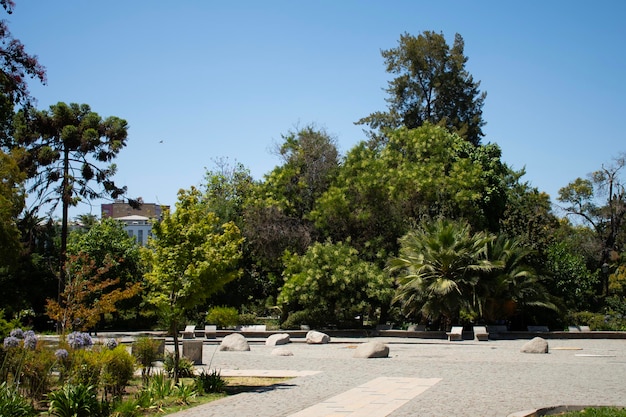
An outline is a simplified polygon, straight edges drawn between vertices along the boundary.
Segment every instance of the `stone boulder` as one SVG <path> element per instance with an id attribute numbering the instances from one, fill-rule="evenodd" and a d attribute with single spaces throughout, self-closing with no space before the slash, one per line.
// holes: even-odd
<path id="1" fill-rule="evenodd" d="M 521 349 L 521 353 L 544 353 L 544 354 L 549 352 L 549 348 L 548 344 L 546 340 L 540 337 L 535 337 L 524 344 Z"/>
<path id="2" fill-rule="evenodd" d="M 278 347 L 274 349 L 273 349 L 271 353 L 271 355 L 276 356 L 293 356 L 293 353 L 289 350 L 283 347 Z"/>
<path id="3" fill-rule="evenodd" d="M 307 332 L 306 339 L 306 343 L 309 344 L 326 344 L 330 342 L 330 336 L 324 333 L 317 331 L 312 330 L 312 331 Z"/>
<path id="4" fill-rule="evenodd" d="M 290 338 L 289 334 L 285 333 L 280 333 L 282 334 L 273 334 L 268 337 L 265 342 L 266 346 L 271 346 L 284 345 L 290 343 Z"/>
<path id="5" fill-rule="evenodd" d="M 389 347 L 382 342 L 374 341 L 369 342 L 360 344 L 355 350 L 353 357 L 358 358 L 387 358 L 389 354 Z"/>
<path id="6" fill-rule="evenodd" d="M 228 335 L 224 337 L 220 345 L 219 350 L 222 351 L 250 351 L 250 347 L 245 337 L 238 333 L 234 333 Z"/>

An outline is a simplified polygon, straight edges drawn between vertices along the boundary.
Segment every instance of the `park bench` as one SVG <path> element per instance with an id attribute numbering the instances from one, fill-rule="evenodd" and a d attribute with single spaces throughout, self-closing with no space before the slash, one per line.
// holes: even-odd
<path id="1" fill-rule="evenodd" d="M 205 334 L 205 338 L 209 339 L 213 339 L 216 338 L 217 330 L 217 326 L 215 325 L 205 325 L 205 329 L 204 334 Z"/>
<path id="2" fill-rule="evenodd" d="M 449 341 L 459 341 L 463 340 L 462 332 L 464 327 L 460 326 L 452 326 L 451 330 L 450 332 L 446 332 Z"/>
<path id="3" fill-rule="evenodd" d="M 187 325 L 183 331 L 181 332 L 182 334 L 183 339 L 194 339 L 195 337 L 195 325 Z"/>
<path id="4" fill-rule="evenodd" d="M 473 327 L 474 335 L 475 339 L 479 341 L 488 341 L 489 339 L 489 334 L 487 330 L 486 326 L 475 326 Z"/>

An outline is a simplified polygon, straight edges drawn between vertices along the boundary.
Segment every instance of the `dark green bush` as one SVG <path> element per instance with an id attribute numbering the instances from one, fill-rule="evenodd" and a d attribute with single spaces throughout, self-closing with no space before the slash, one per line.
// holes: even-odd
<path id="1" fill-rule="evenodd" d="M 217 370 L 212 370 L 209 374 L 204 370 L 195 378 L 196 390 L 206 393 L 218 393 L 223 392 L 227 383 L 221 376 Z"/>
<path id="2" fill-rule="evenodd" d="M 255 314 L 251 313 L 240 313 L 238 317 L 238 324 L 241 325 L 252 325 L 257 323 L 257 317 Z"/>
<path id="3" fill-rule="evenodd" d="M 9 385 L 8 385 L 6 381 L 0 384 L 0 416 L 23 417 L 33 417 L 38 415 L 38 414 L 28 399 L 20 395 L 15 388 Z"/>
<path id="4" fill-rule="evenodd" d="M 95 387 L 81 384 L 65 384 L 60 391 L 53 392 L 48 395 L 49 403 L 49 414 L 58 417 L 92 417 L 101 415 L 101 405 L 97 398 L 97 391 Z"/>
<path id="5" fill-rule="evenodd" d="M 221 306 L 219 307 L 214 307 L 209 310 L 206 316 L 206 322 L 210 324 L 214 324 L 221 328 L 236 326 L 239 322 L 239 314 L 236 308 L 230 307 Z"/>
<path id="6" fill-rule="evenodd" d="M 290 313 L 288 317 L 281 325 L 281 329 L 300 329 L 300 326 L 304 324 L 314 327 L 318 327 L 322 328 L 330 323 L 335 323 L 338 319 L 328 316 L 328 312 L 303 310 Z"/>
<path id="7" fill-rule="evenodd" d="M 189 378 L 194 376 L 193 370 L 195 365 L 187 357 L 179 356 L 178 373 L 178 378 Z M 165 356 L 163 365 L 164 369 L 170 378 L 174 377 L 174 352 L 170 352 Z"/>

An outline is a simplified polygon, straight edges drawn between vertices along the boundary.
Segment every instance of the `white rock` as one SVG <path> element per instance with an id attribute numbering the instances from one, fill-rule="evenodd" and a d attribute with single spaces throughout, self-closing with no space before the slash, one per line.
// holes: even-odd
<path id="1" fill-rule="evenodd" d="M 389 354 L 389 347 L 381 342 L 377 341 L 372 341 L 360 344 L 355 350 L 353 357 L 358 358 L 387 358 Z"/>
<path id="2" fill-rule="evenodd" d="M 276 356 L 293 356 L 293 353 L 289 350 L 283 347 L 279 347 L 272 350 L 271 355 Z"/>
<path id="3" fill-rule="evenodd" d="M 289 334 L 285 333 L 280 333 L 282 334 L 273 334 L 268 337 L 265 342 L 266 346 L 273 346 L 282 345 L 290 343 L 290 338 Z"/>
<path id="4" fill-rule="evenodd" d="M 330 342 L 330 338 L 327 334 L 317 331 L 312 330 L 307 333 L 306 338 L 306 343 L 309 344 L 326 344 Z"/>
<path id="5" fill-rule="evenodd" d="M 238 333 L 234 333 L 228 335 L 224 337 L 220 345 L 219 350 L 222 351 L 250 351 L 250 347 L 245 337 Z"/>
<path id="6" fill-rule="evenodd" d="M 523 353 L 549 353 L 549 348 L 548 344 L 546 340 L 540 337 L 535 337 L 529 341 L 522 346 L 521 351 Z"/>

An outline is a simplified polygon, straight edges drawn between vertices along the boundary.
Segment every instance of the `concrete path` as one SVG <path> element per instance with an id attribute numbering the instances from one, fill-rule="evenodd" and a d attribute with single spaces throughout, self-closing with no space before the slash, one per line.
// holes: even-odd
<path id="1" fill-rule="evenodd" d="M 251 416 L 256 417 L 292 416 L 297 417 L 342 416 L 396 417 L 489 416 L 505 417 L 520 411 L 560 405 L 626 405 L 626 340 L 597 339 L 593 340 L 549 340 L 550 354 L 522 354 L 519 349 L 528 340 L 470 341 L 450 342 L 439 340 L 376 338 L 390 346 L 390 357 L 382 359 L 358 359 L 352 357 L 356 346 L 371 339 L 335 339 L 328 345 L 308 345 L 304 343 L 293 343 L 283 346 L 293 352 L 293 356 L 272 356 L 271 351 L 275 348 L 253 343 L 249 352 L 219 352 L 217 344 L 204 344 L 203 361 L 207 369 L 219 369 L 222 375 L 241 375 L 290 376 L 294 378 L 267 389 L 239 394 L 173 414 L 173 417 Z"/>

